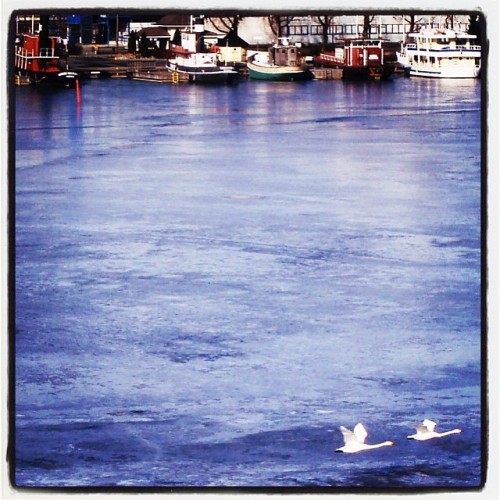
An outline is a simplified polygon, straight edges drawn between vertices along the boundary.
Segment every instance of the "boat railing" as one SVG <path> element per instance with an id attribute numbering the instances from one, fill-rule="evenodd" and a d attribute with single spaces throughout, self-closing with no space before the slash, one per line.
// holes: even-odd
<path id="1" fill-rule="evenodd" d="M 439 50 L 472 50 L 476 51 L 481 50 L 481 46 L 479 45 L 458 45 L 455 47 L 443 47 Z M 414 43 L 410 43 L 405 45 L 405 49 L 417 49 L 417 44 Z M 430 48 L 436 50 L 434 47 L 430 47 L 427 45 L 423 44 L 419 46 L 421 47 L 419 48 L 424 49 Z"/>
<path id="2" fill-rule="evenodd" d="M 479 45 L 457 45 L 457 49 L 464 50 L 481 50 L 481 46 Z"/>
<path id="3" fill-rule="evenodd" d="M 50 48 L 41 48 L 39 52 L 40 57 L 54 57 L 54 49 Z"/>
<path id="4" fill-rule="evenodd" d="M 21 57 L 29 59 L 38 58 L 52 58 L 56 57 L 54 49 L 50 48 L 41 48 L 38 54 L 33 50 L 29 50 L 19 47 L 17 51 L 17 55 Z"/>

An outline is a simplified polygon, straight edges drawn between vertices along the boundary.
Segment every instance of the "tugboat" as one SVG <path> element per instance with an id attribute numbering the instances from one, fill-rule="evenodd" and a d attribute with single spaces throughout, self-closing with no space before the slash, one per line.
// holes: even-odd
<path id="1" fill-rule="evenodd" d="M 250 78 L 262 80 L 285 81 L 296 81 L 312 79 L 313 75 L 302 61 L 299 54 L 299 47 L 291 44 L 289 38 L 282 37 L 265 53 L 259 52 L 251 56 L 247 60 L 247 66 Z"/>
<path id="2" fill-rule="evenodd" d="M 424 28 L 419 32 L 409 33 L 408 37 L 414 41 L 403 46 L 401 52 L 397 52 L 398 62 L 409 76 L 415 76 L 437 78 L 476 78 L 480 77 L 481 61 L 481 46 L 471 44 L 477 36 L 448 29 Z"/>
<path id="3" fill-rule="evenodd" d="M 386 60 L 384 53 L 383 40 L 377 39 L 368 39 L 362 38 L 360 39 L 344 40 L 342 46 L 335 48 L 335 52 L 323 52 L 315 58 L 315 65 L 342 69 L 343 73 L 343 79 L 349 80 L 358 79 L 387 79 L 395 72 L 395 66 L 394 62 Z"/>
<path id="4" fill-rule="evenodd" d="M 17 75 L 21 77 L 28 77 L 31 83 L 62 84 L 68 86 L 74 86 L 79 77 L 77 73 L 63 68 L 59 54 L 60 52 L 61 43 L 58 37 L 44 37 L 40 34 L 25 33 L 18 35 L 18 41 L 15 48 L 15 66 Z"/>
<path id="5" fill-rule="evenodd" d="M 188 75 L 190 82 L 197 83 L 236 83 L 239 77 L 239 72 L 232 66 L 219 65 L 216 51 L 206 51 L 204 40 L 204 27 L 203 22 L 198 19 L 188 30 L 181 33 L 181 46 L 171 44 L 169 50 L 170 56 L 167 62 L 166 66 L 169 71 Z"/>

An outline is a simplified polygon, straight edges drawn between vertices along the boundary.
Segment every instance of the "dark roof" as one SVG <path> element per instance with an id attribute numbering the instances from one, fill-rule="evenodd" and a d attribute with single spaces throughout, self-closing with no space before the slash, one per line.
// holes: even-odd
<path id="1" fill-rule="evenodd" d="M 220 34 L 212 31 L 206 30 L 204 30 L 203 35 L 207 37 L 220 37 Z"/>
<path id="2" fill-rule="evenodd" d="M 167 29 L 163 27 L 145 27 L 138 31 L 138 36 L 140 36 L 144 33 L 147 37 L 156 38 L 163 38 L 167 37 L 170 38 L 170 35 Z"/>
<path id="3" fill-rule="evenodd" d="M 182 27 L 190 25 L 191 15 L 166 15 L 161 18 L 156 24 L 158 25 L 172 27 Z"/>
<path id="4" fill-rule="evenodd" d="M 248 42 L 247 42 L 240 37 L 239 37 L 235 31 L 231 31 L 223 38 L 218 42 L 220 46 L 239 47 L 248 48 L 249 46 Z"/>

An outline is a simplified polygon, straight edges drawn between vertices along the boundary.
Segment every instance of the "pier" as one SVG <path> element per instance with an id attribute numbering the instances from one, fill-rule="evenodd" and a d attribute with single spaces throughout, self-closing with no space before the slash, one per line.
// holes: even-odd
<path id="1" fill-rule="evenodd" d="M 67 66 L 70 70 L 78 73 L 84 77 L 92 78 L 127 77 L 128 67 L 128 59 L 116 57 L 111 54 L 101 55 L 84 53 L 83 55 L 69 55 L 67 61 Z"/>
<path id="2" fill-rule="evenodd" d="M 84 55 L 68 57 L 68 67 L 73 71 L 75 71 L 87 78 L 95 79 L 100 78 L 124 78 L 128 77 L 137 80 L 161 83 L 183 83 L 188 81 L 188 76 L 180 73 L 171 72 L 166 69 L 166 59 L 135 58 L 121 57 L 113 54 L 103 53 L 96 54 L 87 52 Z"/>
<path id="3" fill-rule="evenodd" d="M 343 70 L 340 68 L 312 68 L 311 71 L 313 74 L 315 79 L 320 80 L 341 80 L 343 76 Z"/>
<path id="4" fill-rule="evenodd" d="M 166 69 L 166 60 L 145 60 L 135 59 L 128 62 L 128 75 L 132 77 L 133 79 L 143 81 L 149 81 L 159 83 L 171 83 L 175 84 L 188 82 L 189 78 L 187 74 L 177 72 L 173 72 Z"/>

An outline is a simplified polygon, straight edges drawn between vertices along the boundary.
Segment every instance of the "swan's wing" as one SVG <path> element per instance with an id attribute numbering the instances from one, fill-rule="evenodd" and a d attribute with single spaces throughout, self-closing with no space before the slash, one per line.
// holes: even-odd
<path id="1" fill-rule="evenodd" d="M 420 425 L 419 423 L 416 427 L 417 434 L 424 434 L 429 432 L 429 430 L 427 426 L 422 423 Z"/>
<path id="2" fill-rule="evenodd" d="M 436 426 L 436 423 L 428 419 L 424 419 L 424 420 L 421 425 L 425 427 L 429 432 L 433 432 Z M 417 429 L 418 431 L 418 428 Z"/>
<path id="3" fill-rule="evenodd" d="M 354 428 L 353 432 L 357 439 L 359 443 L 364 443 L 365 440 L 367 436 L 367 432 L 363 425 L 359 422 Z"/>
<path id="4" fill-rule="evenodd" d="M 357 439 L 354 433 L 350 430 L 343 426 L 339 426 L 342 433 L 344 439 L 344 443 L 347 445 L 348 443 L 357 442 Z"/>

